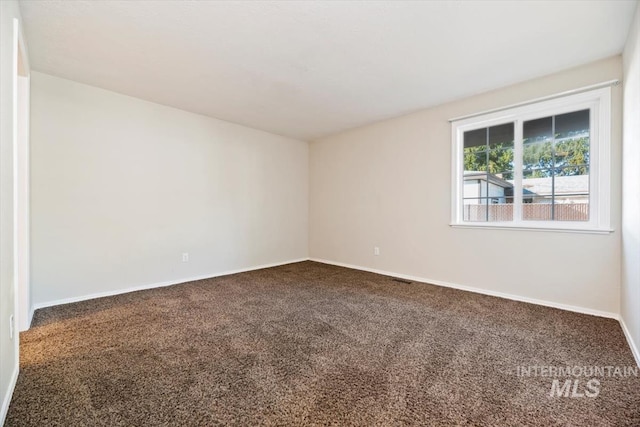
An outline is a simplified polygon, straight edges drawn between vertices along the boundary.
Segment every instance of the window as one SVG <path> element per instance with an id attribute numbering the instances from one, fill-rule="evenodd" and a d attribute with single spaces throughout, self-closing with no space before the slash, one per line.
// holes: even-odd
<path id="1" fill-rule="evenodd" d="M 461 119 L 452 119 L 453 165 L 452 226 L 494 227 L 609 232 L 610 87 L 606 87 L 519 106 Z"/>

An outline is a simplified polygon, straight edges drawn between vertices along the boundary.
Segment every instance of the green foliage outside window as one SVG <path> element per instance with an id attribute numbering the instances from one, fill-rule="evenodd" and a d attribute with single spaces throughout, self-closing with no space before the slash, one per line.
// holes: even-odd
<path id="1" fill-rule="evenodd" d="M 464 149 L 464 167 L 466 171 L 488 171 L 493 174 L 513 170 L 513 149 L 505 144 L 495 144 L 493 149 L 488 150 L 488 160 L 486 146 L 468 147 Z"/>
<path id="2" fill-rule="evenodd" d="M 555 167 L 555 176 L 567 176 L 584 175 L 588 174 L 589 156 L 589 150 L 590 146 L 588 137 L 581 137 L 561 140 L 554 143 L 551 141 L 529 143 L 525 141 L 523 152 L 523 168 L 525 172 L 525 177 L 530 178 L 535 178 L 550 177 L 553 173 Z"/>
<path id="3" fill-rule="evenodd" d="M 548 140 L 536 141 L 524 141 L 523 150 L 523 167 L 525 178 L 537 178 L 550 177 L 555 172 L 555 176 L 566 176 L 585 175 L 589 173 L 589 151 L 590 147 L 589 136 L 575 138 L 569 138 L 557 141 Z M 502 144 L 492 144 L 490 149 L 485 145 L 464 148 L 464 171 L 487 171 L 492 174 L 502 174 L 504 179 L 512 179 L 513 173 L 513 155 L 512 142 Z"/>

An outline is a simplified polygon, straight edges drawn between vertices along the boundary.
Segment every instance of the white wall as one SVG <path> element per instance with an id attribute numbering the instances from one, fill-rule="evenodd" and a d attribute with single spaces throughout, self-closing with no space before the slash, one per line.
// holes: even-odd
<path id="1" fill-rule="evenodd" d="M 16 182 L 15 188 L 17 193 L 15 198 L 16 206 L 15 212 L 16 216 L 16 264 L 16 278 L 18 294 L 18 319 L 19 329 L 23 331 L 29 328 L 31 321 L 31 291 L 29 275 L 30 266 L 29 261 L 30 252 L 29 243 L 29 227 L 30 223 L 29 210 L 30 191 L 29 180 L 29 158 L 30 146 L 29 141 L 30 101 L 30 76 L 18 75 L 18 97 L 17 101 L 18 113 L 18 127 L 17 131 L 18 141 L 16 152 L 16 172 L 15 176 Z"/>
<path id="2" fill-rule="evenodd" d="M 308 257 L 308 147 L 306 143 L 148 102 L 40 73 L 32 74 L 31 125 L 31 262 L 32 298 L 36 306 L 160 283 L 175 282 L 268 264 L 300 259 Z M 182 262 L 182 252 L 190 253 L 190 262 Z"/>
<path id="3" fill-rule="evenodd" d="M 15 246 L 14 233 L 14 138 L 17 134 L 14 130 L 14 114 L 17 108 L 17 97 L 14 89 L 17 84 L 14 59 L 17 58 L 16 41 L 14 34 L 14 18 L 22 24 L 17 1 L 0 1 L 0 94 L 0 161 L 0 322 L 0 424 L 3 423 L 18 373 L 18 339 L 17 330 L 10 339 L 10 316 L 14 317 L 14 332 L 15 330 L 15 320 L 18 316 L 16 299 L 17 293 L 15 288 L 14 253 Z M 24 63 L 26 69 L 28 73 L 28 64 Z"/>
<path id="4" fill-rule="evenodd" d="M 623 161 L 622 212 L 622 271 L 621 294 L 621 318 L 635 353 L 638 364 L 640 364 L 640 210 L 640 8 L 637 8 L 634 21 L 623 53 L 624 73 L 624 96 Z"/>
<path id="5" fill-rule="evenodd" d="M 478 288 L 486 292 L 507 294 L 614 316 L 620 311 L 620 201 L 621 87 L 612 88 L 612 210 L 613 234 L 601 235 L 534 231 L 455 229 L 450 227 L 451 163 L 451 142 L 449 118 L 474 113 L 621 77 L 622 65 L 619 56 L 567 71 L 371 125 L 313 142 L 310 147 L 310 258 L 422 278 L 426 280 Z M 373 246 L 380 247 L 380 256 L 374 256 Z"/>

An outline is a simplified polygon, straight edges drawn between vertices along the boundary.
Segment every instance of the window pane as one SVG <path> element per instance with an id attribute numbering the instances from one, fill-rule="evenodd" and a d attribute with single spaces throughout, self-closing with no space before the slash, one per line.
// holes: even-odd
<path id="1" fill-rule="evenodd" d="M 476 147 L 471 148 L 465 149 L 464 156 L 464 168 L 465 172 L 483 171 L 487 170 L 487 151 L 478 151 Z"/>
<path id="2" fill-rule="evenodd" d="M 471 172 L 486 171 L 488 162 L 487 157 L 487 129 L 485 128 L 464 132 L 464 166 L 465 176 Z"/>
<path id="3" fill-rule="evenodd" d="M 555 197 L 554 210 L 554 216 L 556 220 L 563 221 L 589 221 L 589 201 L 588 196 L 559 196 Z"/>
<path id="4" fill-rule="evenodd" d="M 572 171 L 573 167 L 551 169 L 544 169 L 533 171 L 523 171 L 523 220 L 589 221 L 589 180 L 588 167 L 585 174 L 580 175 L 576 174 L 572 175 L 567 173 L 567 169 Z"/>
<path id="5" fill-rule="evenodd" d="M 555 195 L 574 194 L 585 195 L 589 195 L 589 169 L 584 167 L 584 174 L 573 174 L 575 167 L 566 167 L 564 168 L 557 168 L 554 172 Z"/>
<path id="6" fill-rule="evenodd" d="M 502 125 L 494 126 L 489 128 L 489 139 L 488 143 L 490 149 L 503 148 L 509 148 L 513 149 L 514 135 L 514 123 L 508 123 Z"/>
<path id="7" fill-rule="evenodd" d="M 589 109 L 523 122 L 523 204 L 523 220 L 539 220 L 582 221 L 588 220 L 589 202 L 590 120 Z"/>
<path id="8" fill-rule="evenodd" d="M 477 199 L 464 199 L 463 208 L 463 220 L 471 222 L 487 222 L 487 199 L 475 198 Z"/>
<path id="9" fill-rule="evenodd" d="M 555 130 L 556 138 L 577 137 L 589 132 L 590 126 L 589 110 L 582 110 L 580 111 L 568 113 L 555 116 Z"/>
<path id="10" fill-rule="evenodd" d="M 463 197 L 464 199 L 475 198 L 486 196 L 486 174 L 482 174 L 480 175 L 466 175 L 464 178 L 464 186 Z"/>
<path id="11" fill-rule="evenodd" d="M 523 205 L 522 212 L 523 220 L 532 220 L 539 221 L 553 219 L 552 213 L 553 171 L 549 169 L 539 169 L 535 170 L 524 170 L 522 183 L 523 193 Z"/>
<path id="12" fill-rule="evenodd" d="M 554 181 L 554 219 L 562 221 L 589 221 L 589 179 L 588 168 L 585 174 L 579 175 L 560 175 L 557 171 Z M 566 169 L 573 169 L 571 167 L 559 170 L 566 173 Z"/>
<path id="13" fill-rule="evenodd" d="M 488 128 L 489 140 L 489 160 L 488 171 L 493 174 L 506 171 L 513 171 L 514 134 L 514 123 L 508 123 L 501 125 L 495 126 Z"/>
<path id="14" fill-rule="evenodd" d="M 541 194 L 551 194 L 552 188 L 552 177 L 555 172 L 551 169 L 538 169 L 534 170 L 523 170 L 523 190 L 526 189 Z"/>
<path id="15" fill-rule="evenodd" d="M 511 184 L 513 185 L 514 173 L 513 171 L 504 171 L 493 174 L 498 178 L 501 179 L 508 181 Z"/>
<path id="16" fill-rule="evenodd" d="M 489 151 L 489 172 L 495 174 L 500 172 L 509 171 L 513 171 L 514 167 L 513 163 L 514 155 L 514 151 L 512 145 L 511 147 L 497 148 L 493 149 Z"/>
<path id="17" fill-rule="evenodd" d="M 586 165 L 582 165 L 580 166 L 568 166 L 556 168 L 555 171 L 556 176 L 569 176 L 588 175 L 589 167 Z"/>
<path id="18" fill-rule="evenodd" d="M 505 221 L 513 221 L 514 210 L 513 199 L 512 197 L 506 197 L 499 199 L 489 199 L 488 212 L 488 221 L 492 222 Z"/>
<path id="19" fill-rule="evenodd" d="M 551 168 L 554 166 L 553 153 L 553 145 L 552 140 L 539 140 L 532 142 L 525 141 L 523 145 L 523 169 L 534 171 L 540 169 Z"/>
<path id="20" fill-rule="evenodd" d="M 465 152 L 467 148 L 471 148 L 480 146 L 482 150 L 487 144 L 487 131 L 485 127 L 480 129 L 474 130 L 464 132 L 464 144 Z"/>
<path id="21" fill-rule="evenodd" d="M 589 221 L 589 213 L 590 192 L 589 183 L 590 145 L 590 110 L 583 110 L 555 116 L 556 136 L 555 154 L 556 164 L 554 190 L 554 219 L 562 221 Z"/>
<path id="22" fill-rule="evenodd" d="M 553 136 L 553 128 L 552 117 L 545 117 L 538 119 L 525 121 L 523 125 L 523 137 L 525 142 L 534 142 L 544 140 L 550 140 Z"/>
<path id="23" fill-rule="evenodd" d="M 513 221 L 513 197 L 514 123 L 500 125 L 464 132 L 464 159 L 463 220 L 473 222 L 502 221 Z"/>
<path id="24" fill-rule="evenodd" d="M 463 220 L 469 222 L 488 222 L 513 221 L 513 197 L 484 197 L 482 198 L 476 198 L 464 199 L 463 208 Z"/>
<path id="25" fill-rule="evenodd" d="M 522 212 L 523 220 L 534 221 L 548 221 L 553 219 L 551 198 L 539 196 L 537 197 L 531 198 L 524 200 L 522 207 Z"/>
<path id="26" fill-rule="evenodd" d="M 566 174 L 585 174 L 590 162 L 590 142 L 589 127 L 585 129 L 571 131 L 566 133 L 558 134 L 555 145 L 555 166 L 574 166 L 574 168 L 566 169 Z"/>

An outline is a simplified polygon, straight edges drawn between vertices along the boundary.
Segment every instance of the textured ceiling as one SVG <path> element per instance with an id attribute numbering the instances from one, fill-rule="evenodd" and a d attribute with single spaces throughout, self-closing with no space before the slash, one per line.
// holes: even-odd
<path id="1" fill-rule="evenodd" d="M 280 134 L 308 140 L 557 71 L 621 53 L 636 5 L 635 1 L 508 1 L 244 2 L 184 1 L 20 1 L 32 69 L 167 105 Z"/>

